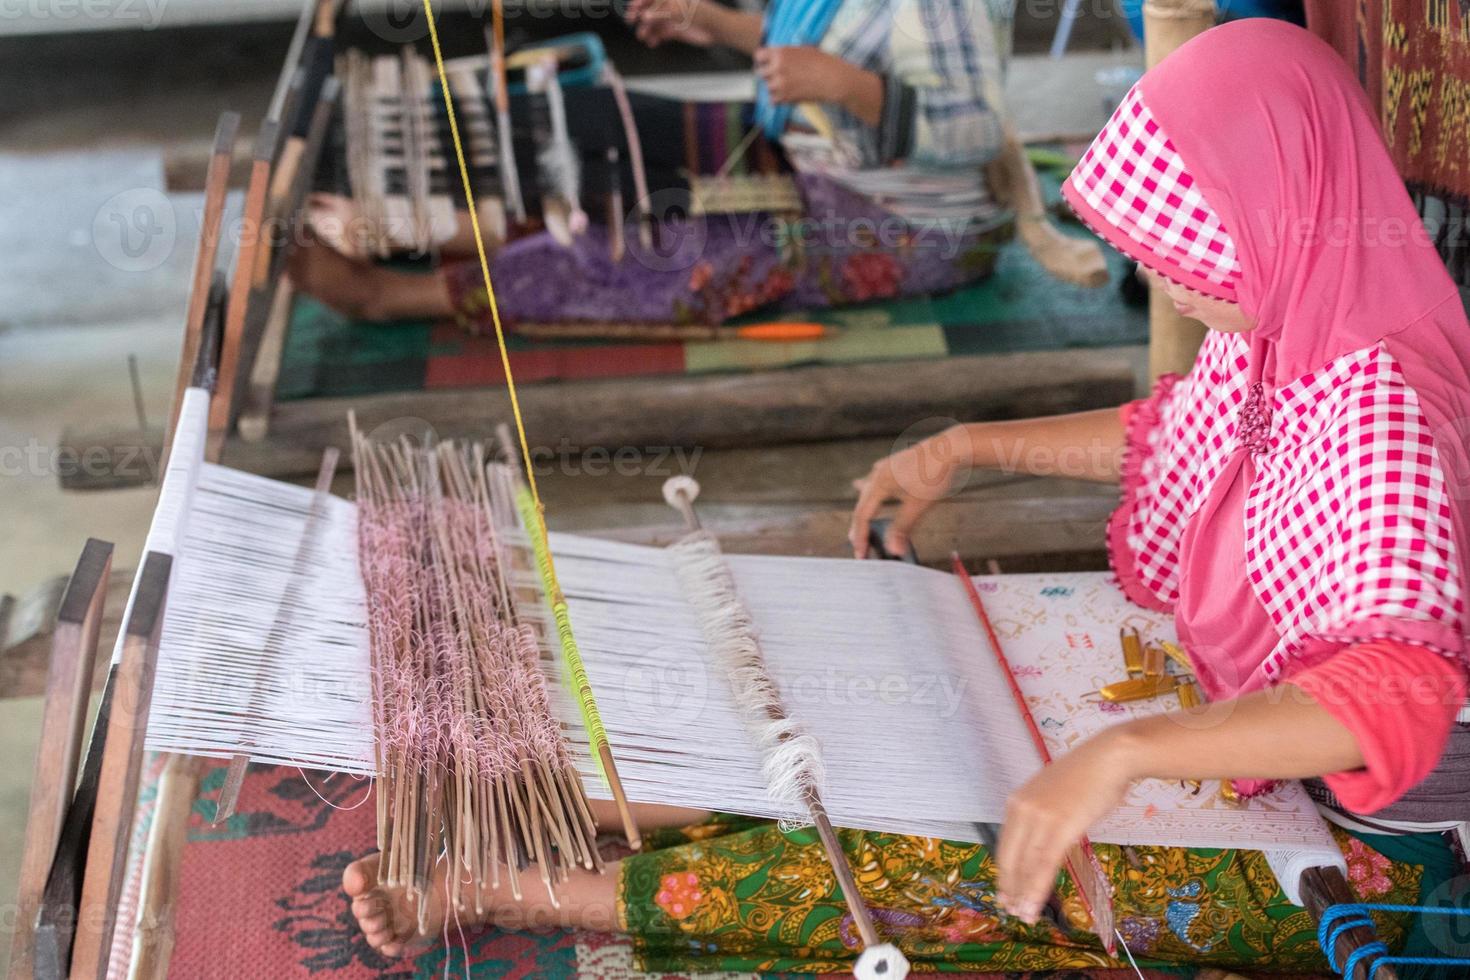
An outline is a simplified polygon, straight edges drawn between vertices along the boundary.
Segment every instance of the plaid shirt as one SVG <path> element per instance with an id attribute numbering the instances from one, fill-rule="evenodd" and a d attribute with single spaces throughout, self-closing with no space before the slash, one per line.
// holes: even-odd
<path id="1" fill-rule="evenodd" d="M 901 158 L 919 166 L 947 168 L 981 165 L 997 155 L 1003 142 L 1003 107 L 1000 90 L 1003 62 L 1015 0 L 844 0 L 820 45 L 822 50 L 883 77 L 885 85 L 884 111 L 876 130 L 837 106 L 826 107 L 840 135 L 858 149 L 863 166 L 885 165 Z"/>

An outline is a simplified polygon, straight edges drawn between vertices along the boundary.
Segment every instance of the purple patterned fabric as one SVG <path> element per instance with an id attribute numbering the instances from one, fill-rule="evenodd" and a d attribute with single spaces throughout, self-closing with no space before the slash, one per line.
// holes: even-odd
<path id="1" fill-rule="evenodd" d="M 636 227 L 627 228 L 627 248 L 621 262 L 611 261 L 605 227 L 593 226 L 567 249 L 543 232 L 509 243 L 493 258 L 492 275 L 500 310 L 507 322 L 621 322 L 717 324 L 755 310 L 772 313 L 944 292 L 988 276 L 994 267 L 996 249 L 1009 235 L 1009 226 L 977 232 L 941 225 L 922 227 L 907 222 L 869 200 L 822 176 L 804 175 L 798 178 L 806 208 L 798 218 L 765 214 L 718 215 L 663 223 L 658 247 L 647 251 L 638 243 Z M 473 333 L 489 329 L 486 296 L 476 263 L 465 263 L 446 270 L 459 321 Z"/>

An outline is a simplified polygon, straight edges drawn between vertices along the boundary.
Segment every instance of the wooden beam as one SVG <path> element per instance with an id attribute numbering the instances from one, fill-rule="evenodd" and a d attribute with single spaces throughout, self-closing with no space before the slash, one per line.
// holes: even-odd
<path id="1" fill-rule="evenodd" d="M 1116 488 L 1099 486 L 1097 492 L 1058 493 L 1012 498 L 962 498 L 937 502 L 914 533 L 914 546 L 919 555 L 945 560 L 954 551 L 967 560 L 1023 558 L 1040 554 L 1100 553 L 1107 521 L 1116 504 Z M 701 507 L 702 524 L 718 537 L 724 552 L 833 557 L 851 556 L 847 534 L 851 507 L 809 510 L 795 514 L 788 508 L 767 505 L 765 517 L 728 515 L 717 504 Z M 667 546 L 684 533 L 665 519 L 663 523 L 606 527 L 577 533 L 654 546 Z"/>
<path id="2" fill-rule="evenodd" d="M 33 977 L 35 924 L 66 816 L 73 797 L 100 628 L 111 566 L 113 545 L 96 539 L 88 539 L 61 602 L 52 639 L 52 653 L 32 783 L 16 903 L 16 915 L 9 966 L 10 980 L 29 980 Z"/>
<path id="3" fill-rule="evenodd" d="M 248 442 L 259 442 L 266 436 L 273 407 L 275 391 L 295 296 L 295 289 L 289 279 L 283 276 L 276 289 L 269 313 L 266 318 L 260 344 L 245 392 L 237 426 L 240 438 Z"/>
<path id="4" fill-rule="evenodd" d="M 109 718 L 90 836 L 72 951 L 70 977 L 74 980 L 106 980 L 135 811 L 157 655 L 172 558 L 152 551 L 146 557 L 124 635 L 121 657 L 115 668 L 116 683 Z"/>
<path id="5" fill-rule="evenodd" d="M 1319 922 L 1325 910 L 1333 905 L 1360 902 L 1337 867 L 1307 869 L 1301 875 L 1300 892 L 1308 910 Z M 1360 927 L 1345 930 L 1337 937 L 1334 947 L 1337 964 L 1343 964 L 1354 951 L 1379 940 L 1375 930 Z M 1367 968 L 1361 964 L 1354 971 L 1354 976 L 1343 980 L 1397 980 L 1397 973 L 1391 965 L 1380 966 L 1371 977 Z"/>
<path id="6" fill-rule="evenodd" d="M 43 582 L 17 603 L 16 631 L 0 644 L 0 698 L 37 697 L 45 693 L 54 636 L 66 590 L 72 576 L 62 575 Z M 122 616 L 133 578 L 133 569 L 113 569 L 108 582 L 98 642 L 103 649 L 111 650 L 121 625 Z M 94 691 L 106 677 L 94 672 Z"/>
<path id="7" fill-rule="evenodd" d="M 1134 348 L 1105 348 L 999 354 L 892 363 L 833 365 L 723 375 L 655 377 L 526 385 L 518 389 L 533 451 L 560 453 L 563 447 L 695 447 L 709 449 L 881 436 L 941 427 L 945 422 L 1035 416 L 1119 405 L 1135 395 Z M 267 438 L 258 443 L 229 442 L 224 456 L 230 466 L 273 477 L 310 477 L 327 447 L 347 447 L 347 411 L 355 410 L 361 428 L 400 427 L 404 432 L 493 441 L 495 425 L 510 416 L 506 392 L 500 386 L 283 402 L 275 405 Z"/>

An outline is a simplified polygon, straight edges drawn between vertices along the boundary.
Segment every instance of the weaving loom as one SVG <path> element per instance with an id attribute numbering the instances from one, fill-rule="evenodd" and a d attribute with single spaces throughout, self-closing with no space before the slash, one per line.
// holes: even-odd
<path id="1" fill-rule="evenodd" d="M 543 677 L 566 753 L 588 797 L 613 797 L 598 775 L 597 731 L 605 729 L 627 797 L 632 801 L 703 807 L 807 824 L 802 786 L 815 783 L 835 826 L 980 841 L 978 825 L 999 822 L 1007 795 L 1041 766 L 961 585 L 952 575 L 904 564 L 721 554 L 712 536 L 694 532 L 666 550 L 556 534 L 549 539 L 582 662 L 574 669 L 559 659 L 561 630 L 537 569 L 538 531 L 510 466 L 492 462 L 483 468 L 477 505 L 492 548 L 477 559 L 496 567 L 514 601 L 500 625 L 534 627 Z M 337 497 L 204 463 L 206 393 L 188 392 L 148 548 L 175 558 L 163 628 L 147 746 L 160 751 L 291 764 L 326 771 L 379 776 L 384 743 L 369 624 L 373 576 L 358 555 L 380 553 L 359 526 L 359 507 Z M 1131 606 L 1100 574 L 977 577 L 1020 683 L 1054 752 L 1136 712 L 1171 707 L 1172 700 L 1105 713 L 1086 699 L 1109 675 L 1098 647 L 1123 624 L 1151 639 L 1172 639 L 1168 620 Z M 1343 864 L 1326 826 L 1298 783 L 1233 807 L 1212 788 L 1146 780 L 1091 835 L 1102 843 L 1265 849 L 1287 895 L 1302 902 L 1298 884 L 1307 869 Z M 754 693 L 729 666 L 742 631 L 729 623 L 730 609 L 747 610 L 771 689 Z M 585 670 L 600 718 L 590 725 L 572 670 Z M 417 845 L 418 876 L 439 854 L 432 835 Z M 592 855 L 564 841 L 556 861 L 591 864 Z M 761 715 L 773 697 L 790 716 L 772 728 Z M 484 853 L 460 858 L 489 877 L 499 873 Z M 356 448 L 360 467 L 370 446 L 362 439 Z M 554 890 L 555 862 L 542 876 Z"/>
<path id="2" fill-rule="evenodd" d="M 639 212 L 647 218 L 649 205 L 638 134 L 620 76 L 606 59 L 596 35 L 577 35 L 573 47 L 528 47 L 507 58 L 498 42 L 499 27 L 490 33 L 490 54 L 446 60 L 445 73 L 458 110 L 457 118 L 471 189 L 479 203 L 479 221 L 495 241 L 504 241 L 512 225 L 527 221 L 527 199 L 539 199 L 546 227 L 564 241 L 586 229 L 588 218 L 582 210 L 582 176 L 576 148 L 571 142 L 562 88 L 566 84 L 604 84 L 613 92 L 630 151 Z M 429 254 L 464 233 L 455 214 L 468 206 L 456 166 L 454 137 L 431 62 L 410 45 L 396 54 L 371 56 L 352 48 L 338 56 L 336 74 L 344 89 L 340 130 L 331 139 L 341 149 L 341 169 L 332 182 L 352 198 L 360 224 L 351 240 L 337 243 L 352 250 L 383 257 L 396 253 Z M 524 188 L 517 164 L 514 137 L 527 130 L 534 148 L 534 186 Z M 523 119 L 512 119 L 505 71 L 522 70 L 517 89 L 532 96 Z M 609 221 L 622 222 L 620 193 L 610 193 Z M 586 65 L 562 73 L 561 62 L 584 52 Z M 615 157 L 611 171 L 616 185 L 618 170 Z"/>

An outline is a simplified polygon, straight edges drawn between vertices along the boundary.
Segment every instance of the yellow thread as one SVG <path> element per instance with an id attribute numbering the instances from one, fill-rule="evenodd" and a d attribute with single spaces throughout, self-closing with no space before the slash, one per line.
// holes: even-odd
<path id="1" fill-rule="evenodd" d="M 438 36 L 431 1 L 423 0 L 431 43 L 470 219 L 479 262 L 514 417 L 527 479 L 537 512 L 537 522 L 545 534 L 544 513 L 537 485 L 527 438 L 495 294 L 489 273 L 487 256 L 478 220 L 476 206 Z"/>
<path id="2" fill-rule="evenodd" d="M 518 493 L 518 507 L 532 541 L 533 551 L 555 620 L 564 659 L 576 687 L 581 714 L 601 770 L 601 755 L 597 750 L 607 745 L 607 738 L 570 625 L 566 605 L 547 540 L 547 530 L 524 423 L 492 282 L 455 110 L 439 41 L 431 0 L 423 0 L 432 49 L 468 210 L 477 253 L 511 404 L 529 491 Z"/>

